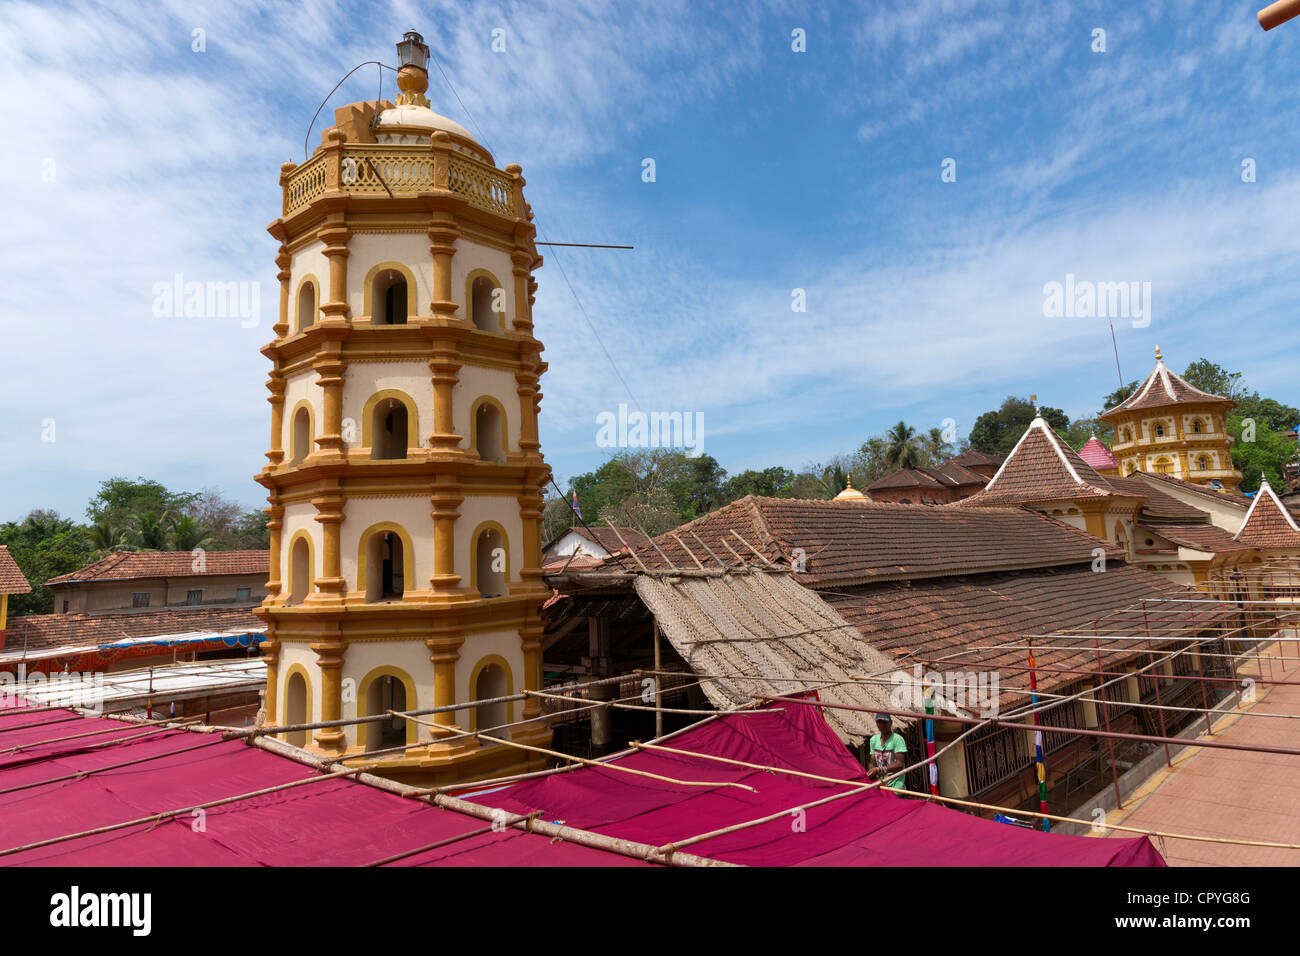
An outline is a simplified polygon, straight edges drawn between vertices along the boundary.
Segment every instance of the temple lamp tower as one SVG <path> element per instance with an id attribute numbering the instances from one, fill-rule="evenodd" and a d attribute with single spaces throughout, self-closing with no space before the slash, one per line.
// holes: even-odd
<path id="1" fill-rule="evenodd" d="M 266 719 L 284 726 L 512 696 L 541 685 L 541 491 L 550 475 L 537 440 L 542 346 L 533 333 L 534 270 L 542 265 L 519 165 L 498 169 L 491 154 L 464 128 L 428 107 L 427 47 L 413 30 L 401 39 L 396 103 L 353 103 L 340 109 L 310 158 L 281 166 L 282 215 L 267 227 L 279 245 L 280 310 L 274 340 L 262 350 L 270 361 L 271 446 L 258 481 L 268 489 L 271 547 L 268 597 L 258 613 L 268 625 Z M 538 759 L 494 739 L 546 744 L 550 734 L 535 697 L 427 715 L 431 727 L 401 718 L 285 734 L 290 742 L 335 758 L 398 749 L 375 759 L 376 772 L 411 781 L 439 782 L 535 768 Z"/>

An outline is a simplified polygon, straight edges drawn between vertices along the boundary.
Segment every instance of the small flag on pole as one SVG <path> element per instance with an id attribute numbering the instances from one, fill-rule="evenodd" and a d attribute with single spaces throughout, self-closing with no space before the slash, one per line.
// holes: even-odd
<path id="1" fill-rule="evenodd" d="M 575 490 L 572 494 L 572 509 L 579 521 L 583 520 L 582 517 L 580 506 L 576 492 Z"/>

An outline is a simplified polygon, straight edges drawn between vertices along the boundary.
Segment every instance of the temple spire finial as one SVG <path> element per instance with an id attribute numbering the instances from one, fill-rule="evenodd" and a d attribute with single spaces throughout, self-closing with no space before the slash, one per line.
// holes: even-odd
<path id="1" fill-rule="evenodd" d="M 401 66 L 398 71 L 397 83 L 401 92 L 396 100 L 398 106 L 406 105 L 428 107 L 430 102 L 424 95 L 428 87 L 427 63 L 429 56 L 429 49 L 418 32 L 410 29 L 396 45 Z"/>
<path id="2" fill-rule="evenodd" d="M 1161 351 L 1158 345 L 1155 348 L 1155 357 L 1158 363 L 1162 361 L 1162 356 Z"/>

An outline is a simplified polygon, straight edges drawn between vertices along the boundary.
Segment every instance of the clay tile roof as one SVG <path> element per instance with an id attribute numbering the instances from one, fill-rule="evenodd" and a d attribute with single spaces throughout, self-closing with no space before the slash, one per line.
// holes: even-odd
<path id="1" fill-rule="evenodd" d="M 998 471 L 983 489 L 962 501 L 961 505 L 1013 504 L 1054 500 L 1112 496 L 1129 492 L 1119 492 L 1074 451 L 1041 417 L 1036 417 Z"/>
<path id="2" fill-rule="evenodd" d="M 1080 457 L 1095 469 L 1112 468 L 1118 468 L 1118 462 L 1104 444 L 1099 441 L 1096 437 L 1092 436 L 1079 451 Z"/>
<path id="3" fill-rule="evenodd" d="M 51 585 L 79 582 L 144 579 L 168 577 L 269 574 L 269 552 L 264 550 L 251 551 L 205 551 L 203 570 L 195 570 L 195 556 L 191 551 L 173 552 L 116 552 L 78 570 L 52 578 L 44 583 Z"/>
<path id="4" fill-rule="evenodd" d="M 263 631 L 264 625 L 248 607 L 179 607 L 150 611 L 93 614 L 75 613 L 20 616 L 9 621 L 4 652 L 34 651 L 52 648 L 99 646 L 131 638 L 155 637 L 161 635 L 208 631 L 223 632 L 246 628 L 250 631 Z"/>
<path id="5" fill-rule="evenodd" d="M 1085 565 L 1070 567 L 952 577 L 918 582 L 893 582 L 823 593 L 827 603 L 860 630 L 867 642 L 901 660 L 903 666 L 949 659 L 960 663 L 936 664 L 938 670 L 983 668 L 993 671 L 1006 667 L 1002 680 L 1009 685 L 1023 685 L 1023 675 L 1016 669 L 1025 663 L 1024 637 L 1087 627 L 1093 622 L 1126 619 L 1131 612 L 1124 612 L 1144 599 L 1197 593 L 1135 566 L 1120 563 L 1099 575 Z M 1097 667 L 1096 652 L 1045 648 L 1034 653 L 1043 670 L 1040 687 L 1064 686 L 1079 679 L 1078 674 L 1053 672 L 1052 668 L 1084 669 Z M 1131 651 L 1102 649 L 1103 658 L 1118 659 Z M 1003 690 L 1003 703 L 1023 696 L 1023 692 Z M 1019 645 L 1001 649 L 1000 644 Z"/>
<path id="6" fill-rule="evenodd" d="M 935 466 L 925 466 L 912 469 L 901 469 L 879 479 L 866 488 L 869 493 L 872 489 L 956 487 L 987 484 L 988 479 L 959 463 L 954 458 Z"/>
<path id="7" fill-rule="evenodd" d="M 594 527 L 588 530 L 579 525 L 569 529 L 601 546 L 607 552 L 621 551 L 625 547 L 619 539 L 619 534 L 633 547 L 647 541 L 648 537 L 640 531 L 627 527 L 619 527 L 617 534 L 609 527 Z"/>
<path id="8" fill-rule="evenodd" d="M 1162 482 L 1220 501 L 1227 500 L 1245 507 L 1249 507 L 1252 499 L 1245 495 L 1235 492 L 1217 490 L 1210 487 L 1170 475 L 1152 472 L 1137 472 L 1132 476 L 1136 479 L 1146 481 L 1148 485 L 1152 482 Z"/>
<path id="9" fill-rule="evenodd" d="M 944 484 L 952 486 L 970 485 L 975 484 L 982 485 L 987 483 L 987 478 L 954 461 L 950 460 L 933 467 L 927 467 L 922 470 L 939 480 Z"/>
<path id="10" fill-rule="evenodd" d="M 1195 522 L 1210 522 L 1210 513 L 1201 510 L 1156 487 L 1151 486 L 1134 477 L 1109 477 L 1107 480 L 1111 486 L 1122 492 L 1147 498 L 1142 507 L 1142 515 L 1161 518 L 1190 519 Z"/>
<path id="11" fill-rule="evenodd" d="M 1261 548 L 1300 548 L 1300 527 L 1289 511 L 1282 505 L 1265 478 L 1255 497 L 1240 529 L 1234 537 L 1238 542 Z"/>
<path id="12" fill-rule="evenodd" d="M 900 469 L 877 480 L 867 487 L 868 492 L 878 489 L 906 487 L 920 487 L 929 488 L 940 487 L 940 481 L 931 475 L 919 469 Z"/>
<path id="13" fill-rule="evenodd" d="M 5 545 L 0 545 L 0 594 L 18 594 L 29 593 L 32 588 Z"/>
<path id="14" fill-rule="evenodd" d="M 1139 532 L 1161 536 L 1178 545 L 1196 550 L 1218 553 L 1247 550 L 1255 550 L 1253 546 L 1236 540 L 1234 536 L 1221 528 L 1207 523 L 1185 524 L 1178 523 L 1162 524 L 1150 523 L 1136 526 Z"/>
<path id="15" fill-rule="evenodd" d="M 1005 459 L 998 456 L 987 454 L 973 449 L 969 449 L 949 460 L 952 462 L 967 467 L 982 465 L 1001 465 Z"/>
<path id="16" fill-rule="evenodd" d="M 805 569 L 795 575 L 799 582 L 812 588 L 883 579 L 921 578 L 986 570 L 1043 567 L 1092 561 L 1093 550 L 1104 542 L 1028 508 L 972 508 L 868 502 L 840 503 L 816 500 L 764 498 L 748 496 L 658 537 L 654 541 L 677 568 L 695 568 L 694 560 L 675 539 L 680 538 L 701 563 L 717 568 L 719 563 L 709 552 L 731 567 L 740 555 L 748 563 L 763 565 L 750 546 L 776 565 L 788 568 L 801 550 Z M 652 544 L 636 547 L 635 556 L 651 569 L 668 569 L 668 564 Z M 631 563 L 624 559 L 621 565 L 626 571 Z"/>
<path id="17" fill-rule="evenodd" d="M 1118 405 L 1101 413 L 1098 417 L 1104 420 L 1125 411 L 1162 407 L 1176 403 L 1222 403 L 1234 407 L 1236 403 L 1225 397 L 1210 394 L 1197 389 L 1166 367 L 1157 348 L 1157 361 L 1154 369 L 1134 393 Z"/>

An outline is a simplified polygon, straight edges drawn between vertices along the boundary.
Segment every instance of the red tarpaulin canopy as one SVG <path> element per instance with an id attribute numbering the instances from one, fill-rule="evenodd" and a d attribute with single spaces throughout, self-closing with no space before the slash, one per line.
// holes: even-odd
<path id="1" fill-rule="evenodd" d="M 999 823 L 877 789 L 683 848 L 700 856 L 755 866 L 1165 866 L 1149 838 L 1107 839 L 1050 834 Z M 547 820 L 561 820 L 569 826 L 661 846 L 849 791 L 853 787 L 729 765 L 697 757 L 646 751 L 618 760 L 617 764 L 681 780 L 741 782 L 757 792 L 678 786 L 595 767 L 468 796 L 476 802 L 516 812 L 544 811 Z M 666 740 L 665 746 L 762 765 L 796 770 L 836 779 L 868 782 L 864 771 L 835 736 L 815 707 L 786 703 L 784 711 L 730 715 Z"/>
<path id="2" fill-rule="evenodd" d="M 54 709 L 9 713 L 0 707 L 0 850 L 320 776 L 296 761 L 221 736 L 176 729 L 147 733 L 151 728 Z M 360 865 L 483 828 L 485 820 L 415 801 L 351 780 L 336 779 L 245 799 L 196 813 L 1 856 L 0 865 L 72 865 L 81 866 Z M 731 862 L 762 865 L 1165 865 L 1147 839 L 1097 839 L 1045 834 L 994 823 L 926 803 L 872 791 L 690 847 L 688 852 Z M 692 757 L 641 752 L 616 763 L 681 780 L 742 782 L 755 791 L 682 786 L 601 768 L 586 768 L 472 796 L 473 802 L 525 813 L 540 809 L 544 819 L 657 846 L 843 792 L 850 787 L 741 768 Z M 720 717 L 665 741 L 672 747 L 837 778 L 866 781 L 863 772 L 813 707 L 787 704 L 782 711 Z M 396 865 L 599 866 L 639 865 L 629 857 L 515 830 L 486 833 L 406 858 Z M 101 730 L 108 733 L 74 740 L 53 740 Z"/>
<path id="3" fill-rule="evenodd" d="M 8 715 L 0 708 L 0 791 L 157 755 L 156 759 L 71 780 L 0 793 L 0 850 L 267 788 L 320 774 L 297 762 L 218 735 L 172 730 L 130 741 L 150 728 L 106 719 L 82 718 L 61 709 Z M 350 780 L 337 779 L 256 797 L 170 820 L 72 840 L 0 858 L 0 865 L 110 866 L 244 866 L 361 865 L 489 826 L 488 821 L 412 800 Z M 511 829 L 472 837 L 396 864 L 499 866 L 609 866 L 644 865 L 629 857 Z M 15 747 L 98 730 L 112 733 L 13 751 Z"/>

